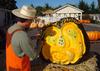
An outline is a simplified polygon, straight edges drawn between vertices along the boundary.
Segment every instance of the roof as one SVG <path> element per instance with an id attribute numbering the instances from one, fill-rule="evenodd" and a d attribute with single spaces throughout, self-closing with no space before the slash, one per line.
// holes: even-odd
<path id="1" fill-rule="evenodd" d="M 56 12 L 64 8 L 69 7 L 73 8 L 79 11 L 84 12 L 84 11 L 70 4 L 67 4 L 53 11 Z"/>
<path id="2" fill-rule="evenodd" d="M 42 13 L 45 14 L 52 14 L 54 11 L 50 9 L 49 9 L 44 12 Z"/>

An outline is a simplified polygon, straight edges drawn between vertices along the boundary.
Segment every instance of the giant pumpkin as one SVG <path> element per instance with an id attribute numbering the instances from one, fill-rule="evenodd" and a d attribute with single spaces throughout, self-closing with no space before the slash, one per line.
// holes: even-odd
<path id="1" fill-rule="evenodd" d="M 98 31 L 88 31 L 86 32 L 88 36 L 90 41 L 95 41 L 100 39 L 100 32 Z"/>
<path id="2" fill-rule="evenodd" d="M 43 37 L 44 41 L 43 39 L 42 52 L 43 57 L 47 60 L 49 60 L 54 63 L 63 64 L 67 64 L 71 63 L 73 64 L 77 62 L 84 54 L 86 52 L 86 48 L 84 40 L 84 37 L 82 32 L 78 26 L 73 22 L 64 22 L 64 23 L 59 29 L 58 27 L 53 25 L 53 26 L 48 27 L 45 31 L 43 31 L 44 36 Z"/>

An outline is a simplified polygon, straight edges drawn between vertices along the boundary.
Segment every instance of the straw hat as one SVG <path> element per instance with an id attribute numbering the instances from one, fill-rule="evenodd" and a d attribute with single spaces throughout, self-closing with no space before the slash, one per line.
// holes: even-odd
<path id="1" fill-rule="evenodd" d="M 31 7 L 33 6 L 28 6 L 24 5 L 23 7 L 22 5 L 22 8 L 12 10 L 12 12 L 15 16 L 26 19 L 33 19 L 35 16 L 36 12 L 35 8 Z"/>

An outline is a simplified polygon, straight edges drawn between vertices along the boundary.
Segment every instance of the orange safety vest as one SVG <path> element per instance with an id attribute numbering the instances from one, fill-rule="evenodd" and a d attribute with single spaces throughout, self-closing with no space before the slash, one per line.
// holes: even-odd
<path id="1" fill-rule="evenodd" d="M 7 34 L 6 39 L 7 37 L 6 46 L 6 71 L 31 71 L 31 67 L 29 57 L 25 55 L 22 57 L 18 57 L 15 53 L 12 48 L 11 40 L 12 36 L 15 32 L 21 31 L 23 30 L 16 30 L 11 34 L 10 35 L 7 31 Z"/>

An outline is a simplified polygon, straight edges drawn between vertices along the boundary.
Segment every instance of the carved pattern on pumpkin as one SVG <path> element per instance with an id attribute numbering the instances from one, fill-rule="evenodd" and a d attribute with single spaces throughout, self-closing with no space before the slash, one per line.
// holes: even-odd
<path id="1" fill-rule="evenodd" d="M 42 49 L 42 53 L 45 59 L 49 60 L 54 63 L 63 64 L 67 64 L 72 63 L 72 64 L 77 62 L 83 55 L 86 51 L 86 47 L 84 42 L 84 38 L 82 33 L 78 26 L 73 22 L 67 22 L 60 28 L 59 28 L 55 26 L 48 27 L 44 32 L 44 41 L 43 41 L 44 43 Z"/>

